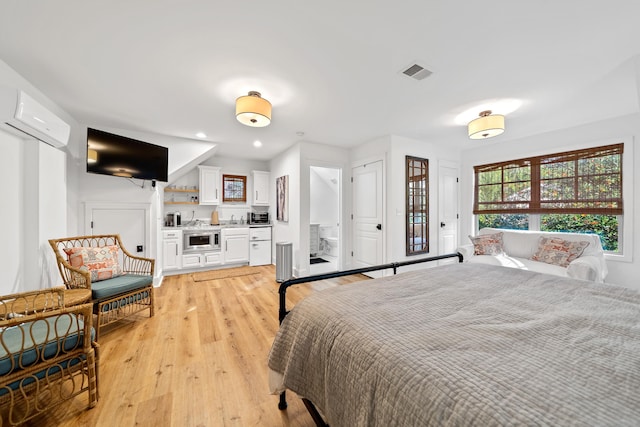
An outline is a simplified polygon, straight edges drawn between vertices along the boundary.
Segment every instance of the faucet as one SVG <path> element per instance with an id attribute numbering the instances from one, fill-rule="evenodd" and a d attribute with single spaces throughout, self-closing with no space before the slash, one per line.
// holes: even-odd
<path id="1" fill-rule="evenodd" d="M 234 215 L 232 214 L 231 216 L 230 223 L 233 224 L 234 224 Z"/>

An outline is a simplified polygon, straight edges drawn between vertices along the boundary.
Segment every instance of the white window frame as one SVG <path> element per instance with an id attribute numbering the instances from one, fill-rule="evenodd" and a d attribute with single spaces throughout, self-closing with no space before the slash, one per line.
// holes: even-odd
<path id="1" fill-rule="evenodd" d="M 633 248 L 633 236 L 634 202 L 633 198 L 634 190 L 634 171 L 633 167 L 634 151 L 633 137 L 629 136 L 630 137 L 618 138 L 606 141 L 599 141 L 582 145 L 575 149 L 603 146 L 619 143 L 624 143 L 623 162 L 623 173 L 622 177 L 623 181 L 623 187 L 624 215 L 618 216 L 619 222 L 619 245 L 620 251 L 616 253 L 610 252 L 605 252 L 605 259 L 616 262 L 632 262 Z M 540 214 L 528 214 L 529 218 L 529 230 L 540 231 Z M 478 222 L 477 215 L 474 215 L 474 226 L 477 232 L 478 226 Z M 568 151 L 575 148 L 560 149 L 557 151 Z"/>

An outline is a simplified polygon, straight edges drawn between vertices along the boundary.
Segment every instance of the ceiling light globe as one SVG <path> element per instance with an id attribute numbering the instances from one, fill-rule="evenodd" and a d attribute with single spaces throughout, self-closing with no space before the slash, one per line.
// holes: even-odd
<path id="1" fill-rule="evenodd" d="M 470 139 L 484 139 L 496 136 L 502 134 L 505 129 L 505 119 L 503 115 L 491 115 L 491 111 L 483 111 L 480 115 L 480 117 L 471 121 L 468 125 L 468 134 Z"/>
<path id="2" fill-rule="evenodd" d="M 236 99 L 236 117 L 239 122 L 248 126 L 255 127 L 263 127 L 270 124 L 272 107 L 270 102 L 262 98 L 259 92 L 250 91 L 247 96 L 243 96 Z"/>

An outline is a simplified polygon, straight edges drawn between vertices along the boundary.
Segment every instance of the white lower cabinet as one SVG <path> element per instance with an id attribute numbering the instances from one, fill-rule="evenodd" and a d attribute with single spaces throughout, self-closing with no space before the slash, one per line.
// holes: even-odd
<path id="1" fill-rule="evenodd" d="M 222 263 L 222 259 L 221 254 L 220 252 L 212 252 L 210 253 L 204 253 L 203 256 L 203 265 L 206 266 L 214 265 L 218 265 Z"/>
<path id="2" fill-rule="evenodd" d="M 173 231 L 163 231 L 163 271 L 178 270 L 182 267 L 182 230 L 177 230 Z"/>
<path id="3" fill-rule="evenodd" d="M 195 254 L 184 254 L 182 257 L 182 268 L 191 268 L 200 267 L 202 264 L 203 255 L 198 253 L 193 253 Z"/>
<path id="4" fill-rule="evenodd" d="M 223 263 L 226 264 L 245 263 L 249 261 L 249 228 L 234 228 L 226 229 L 222 228 L 222 241 Z"/>

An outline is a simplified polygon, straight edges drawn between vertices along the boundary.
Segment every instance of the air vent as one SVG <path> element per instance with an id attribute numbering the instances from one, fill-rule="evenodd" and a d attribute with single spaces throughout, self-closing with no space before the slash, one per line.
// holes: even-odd
<path id="1" fill-rule="evenodd" d="M 404 70 L 402 73 L 414 79 L 418 80 L 422 80 L 426 78 L 432 74 L 432 72 L 425 68 L 417 64 L 413 64 Z"/>

